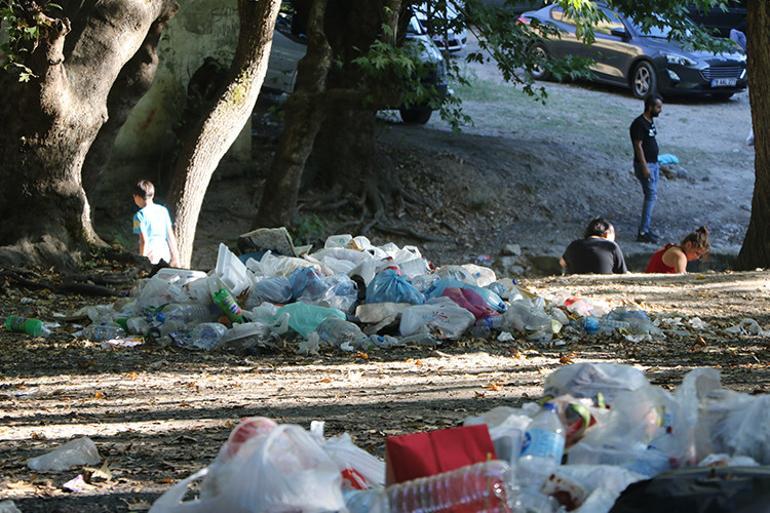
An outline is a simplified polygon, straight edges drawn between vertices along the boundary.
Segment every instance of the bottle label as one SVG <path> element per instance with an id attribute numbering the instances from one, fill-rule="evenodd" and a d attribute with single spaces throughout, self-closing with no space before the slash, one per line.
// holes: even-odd
<path id="1" fill-rule="evenodd" d="M 537 428 L 533 428 L 525 432 L 521 455 L 526 456 L 542 457 L 554 460 L 557 464 L 561 463 L 564 450 L 565 441 L 562 435 L 552 432 Z"/>

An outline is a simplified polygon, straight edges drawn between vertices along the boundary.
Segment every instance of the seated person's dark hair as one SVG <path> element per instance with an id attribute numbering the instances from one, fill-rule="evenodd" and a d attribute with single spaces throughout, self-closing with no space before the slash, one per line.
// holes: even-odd
<path id="1" fill-rule="evenodd" d="M 588 225 L 584 233 L 584 238 L 588 238 L 594 236 L 603 237 L 612 228 L 612 224 L 604 218 L 598 217 L 591 220 Z"/>

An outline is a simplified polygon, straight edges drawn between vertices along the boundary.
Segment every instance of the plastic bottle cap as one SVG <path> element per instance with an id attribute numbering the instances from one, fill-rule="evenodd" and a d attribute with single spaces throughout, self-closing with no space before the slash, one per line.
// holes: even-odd
<path id="1" fill-rule="evenodd" d="M 552 403 L 548 402 L 544 404 L 543 407 L 545 410 L 554 411 L 555 413 L 556 409 L 556 406 Z"/>

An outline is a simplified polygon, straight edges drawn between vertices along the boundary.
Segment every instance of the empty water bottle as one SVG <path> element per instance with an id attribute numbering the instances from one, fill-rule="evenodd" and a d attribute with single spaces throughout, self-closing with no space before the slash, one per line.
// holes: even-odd
<path id="1" fill-rule="evenodd" d="M 385 498 L 384 511 L 389 513 L 510 513 L 514 506 L 514 494 L 511 488 L 512 477 L 509 465 L 503 461 L 494 460 L 461 468 L 453 471 L 390 486 L 384 490 Z"/>
<path id="2" fill-rule="evenodd" d="M 499 330 L 503 329 L 504 323 L 504 317 L 501 315 L 495 315 L 478 320 L 471 329 L 470 333 L 473 337 L 480 338 L 487 338 L 492 334 L 493 330 Z"/>
<path id="3" fill-rule="evenodd" d="M 4 325 L 5 329 L 12 332 L 26 333 L 34 337 L 46 337 L 50 335 L 50 331 L 45 326 L 43 322 L 37 319 L 26 318 L 18 316 L 11 315 L 6 318 Z"/>
<path id="4" fill-rule="evenodd" d="M 155 315 L 156 320 L 160 322 L 165 322 L 168 320 L 174 320 L 185 324 L 197 322 L 206 322 L 214 320 L 216 316 L 208 306 L 197 304 L 170 304 L 165 306 L 159 311 Z"/>
<path id="5" fill-rule="evenodd" d="M 593 334 L 598 332 L 609 333 L 622 329 L 626 330 L 630 328 L 630 323 L 625 321 L 615 320 L 607 318 L 585 317 L 583 320 L 583 327 L 586 333 Z"/>
<path id="6" fill-rule="evenodd" d="M 170 337 L 177 346 L 189 349 L 196 349 L 209 351 L 214 349 L 227 331 L 227 327 L 219 323 L 201 323 L 191 330 L 181 330 L 170 333 Z"/>
<path id="7" fill-rule="evenodd" d="M 556 406 L 551 403 L 546 403 L 541 410 L 533 419 L 525 432 L 521 455 L 518 461 L 518 467 L 517 476 L 523 487 L 528 488 L 539 489 L 545 481 L 561 462 L 565 446 L 565 434 L 563 425 L 556 411 Z"/>
<path id="8" fill-rule="evenodd" d="M 331 317 L 326 319 L 318 326 L 316 330 L 321 340 L 335 347 L 339 347 L 346 345 L 355 349 L 367 349 L 371 344 L 369 337 L 366 336 L 356 324 L 337 318 Z"/>
<path id="9" fill-rule="evenodd" d="M 92 324 L 82 330 L 81 335 L 82 336 L 94 342 L 100 342 L 125 337 L 126 335 L 126 331 L 114 324 Z"/>

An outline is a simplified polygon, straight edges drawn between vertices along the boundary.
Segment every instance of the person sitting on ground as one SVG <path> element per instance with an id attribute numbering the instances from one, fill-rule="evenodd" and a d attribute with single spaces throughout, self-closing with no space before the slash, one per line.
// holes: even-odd
<path id="1" fill-rule="evenodd" d="M 140 255 L 147 257 L 153 265 L 165 262 L 175 268 L 178 264 L 178 250 L 169 213 L 165 207 L 154 203 L 153 199 L 155 192 L 154 184 L 147 180 L 141 180 L 136 185 L 133 192 L 133 198 L 135 203 L 140 209 L 133 218 L 133 232 L 139 236 L 139 251 Z"/>
<path id="2" fill-rule="evenodd" d="M 686 272 L 687 262 L 697 260 L 707 254 L 710 249 L 709 234 L 708 229 L 704 226 L 702 226 L 686 236 L 679 245 L 672 244 L 668 244 L 663 248 L 655 252 L 651 257 L 644 272 L 651 273 L 681 274 Z"/>
<path id="3" fill-rule="evenodd" d="M 567 248 L 559 263 L 567 272 L 573 274 L 620 274 L 628 272 L 621 249 L 614 241 L 615 237 L 615 231 L 613 225 L 603 218 L 594 218 L 589 224 L 585 231 L 584 238 L 573 241 Z"/>

